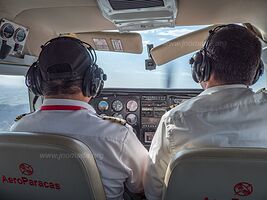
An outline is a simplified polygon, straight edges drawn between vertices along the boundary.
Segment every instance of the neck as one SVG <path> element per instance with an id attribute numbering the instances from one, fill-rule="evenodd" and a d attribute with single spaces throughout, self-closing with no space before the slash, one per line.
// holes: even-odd
<path id="1" fill-rule="evenodd" d="M 61 95 L 54 95 L 44 96 L 45 99 L 62 99 L 75 100 L 82 101 L 88 103 L 91 99 L 91 97 L 86 97 L 81 93 L 77 94 L 65 95 L 67 94 Z"/>
<path id="2" fill-rule="evenodd" d="M 201 85 L 203 89 L 207 89 L 213 87 L 224 85 L 225 84 L 221 82 L 217 80 L 216 80 L 213 74 L 211 74 L 210 79 L 208 81 L 204 82 L 201 83 Z"/>
<path id="3" fill-rule="evenodd" d="M 216 83 L 212 83 L 208 82 L 206 85 L 206 89 L 213 87 L 224 85 L 225 84 Z"/>

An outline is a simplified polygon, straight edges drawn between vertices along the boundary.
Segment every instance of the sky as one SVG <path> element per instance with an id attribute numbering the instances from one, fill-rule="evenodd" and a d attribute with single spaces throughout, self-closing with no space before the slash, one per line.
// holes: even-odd
<path id="1" fill-rule="evenodd" d="M 0 84 L 1 88 L 4 87 L 22 88 L 24 88 L 25 82 L 24 78 L 19 76 L 12 76 L 0 75 Z"/>
<path id="2" fill-rule="evenodd" d="M 105 72 L 108 76 L 108 81 L 105 83 L 107 87 L 139 88 L 166 88 L 167 82 L 167 78 L 169 75 L 169 71 L 173 72 L 172 77 L 171 88 L 199 88 L 199 86 L 192 81 L 191 76 L 191 69 L 188 63 L 191 56 L 192 55 L 188 55 L 175 60 L 165 65 L 159 66 L 156 70 L 150 71 L 145 70 L 145 61 L 148 57 L 147 48 L 147 44 L 153 44 L 155 47 L 177 37 L 188 33 L 194 31 L 203 27 L 191 26 L 193 27 L 165 28 L 138 32 L 141 34 L 143 43 L 143 53 L 141 54 L 116 53 L 110 52 L 97 52 L 98 58 L 98 65 L 103 68 Z"/>

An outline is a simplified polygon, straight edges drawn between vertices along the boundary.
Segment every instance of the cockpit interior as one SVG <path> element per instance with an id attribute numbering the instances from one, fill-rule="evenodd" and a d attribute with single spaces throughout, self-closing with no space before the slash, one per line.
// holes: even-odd
<path id="1" fill-rule="evenodd" d="M 107 73 L 107 80 L 101 94 L 89 102 L 99 117 L 108 116 L 124 120 L 131 126 L 137 137 L 148 151 L 162 116 L 168 111 L 186 101 L 199 95 L 203 90 L 200 85 L 192 81 L 190 59 L 195 52 L 201 49 L 211 29 L 221 24 L 239 24 L 250 30 L 260 39 L 262 46 L 262 61 L 267 65 L 267 1 L 261 0 L 241 0 L 237 1 L 225 0 L 218 1 L 206 0 L 139 0 L 135 1 L 123 0 L 0 0 L 0 132 L 7 133 L 0 137 L 0 149 L 9 152 L 9 148 L 5 144 L 15 145 L 16 138 L 26 146 L 30 140 L 42 147 L 46 145 L 33 137 L 27 141 L 16 134 L 9 139 L 8 134 L 9 130 L 17 116 L 39 110 L 43 101 L 42 97 L 36 97 L 25 85 L 25 76 L 30 66 L 36 61 L 41 50 L 41 46 L 51 39 L 57 37 L 64 36 L 77 38 L 91 45 L 96 51 L 98 65 Z M 43 197 L 38 196 L 34 188 L 8 188 L 5 184 L 4 191 L 0 193 L 5 199 L 45 199 L 62 199 L 60 195 L 41 193 Z M 204 194 L 198 199 L 207 200 L 250 200 L 262 200 L 267 198 L 266 194 L 261 196 L 251 197 L 244 192 L 240 195 L 231 191 L 231 195 L 218 198 Z M 0 152 L 0 157 L 5 160 L 4 168 L 0 170 L 1 179 L 0 186 L 5 182 L 4 178 L 9 171 L 8 157 Z M 252 88 L 253 91 L 262 91 L 266 86 L 266 72 Z M 187 163 L 191 173 L 190 178 L 195 172 L 190 164 L 201 160 L 207 152 L 203 151 L 196 155 L 192 160 Z M 214 151 L 212 155 L 227 159 L 224 155 L 235 156 L 239 154 L 229 150 L 226 154 Z M 246 152 L 250 157 L 267 158 L 263 151 L 257 153 Z M 62 146 L 70 143 L 77 152 L 86 147 L 78 148 L 76 143 L 63 139 Z M 74 191 L 81 194 L 78 199 L 85 199 L 86 193 L 86 187 L 81 187 L 81 193 L 78 187 Z M 172 188 L 166 194 L 165 199 L 178 199 L 178 196 L 169 195 L 176 190 Z M 70 175 L 74 181 L 88 181 L 79 178 L 82 174 L 78 173 Z M 180 185 L 174 181 L 172 184 L 189 191 L 190 184 Z M 56 173 L 49 174 L 42 172 L 39 177 L 43 178 L 47 175 L 49 182 Z M 60 141 L 60 138 L 47 138 L 42 134 L 42 139 L 46 141 L 51 140 Z M 257 168 L 261 173 L 266 165 L 264 158 L 263 164 Z M 97 195 L 86 199 L 105 199 L 105 197 Z M 57 190 L 58 184 L 51 182 L 49 187 Z M 70 191 L 63 199 L 76 197 Z M 27 165 L 23 165 L 25 181 L 27 177 Z M 193 200 L 197 198 L 180 196 L 181 200 L 187 199 Z M 90 190 L 96 190 L 100 194 L 99 188 L 91 185 Z M 70 170 L 78 170 L 77 166 L 72 164 Z M 204 168 L 200 168 L 200 173 L 207 173 Z M 94 179 L 93 175 L 86 171 L 87 175 Z M 247 184 L 244 190 L 248 190 L 251 185 Z M 9 165 L 19 162 L 11 160 Z M 206 156 L 209 164 L 214 165 Z M 259 187 L 265 187 L 262 181 Z M 61 167 L 69 162 L 62 162 Z M 46 151 L 54 150 L 47 147 Z M 245 171 L 250 169 L 245 165 Z M 239 182 L 249 182 L 244 179 Z M 28 151 L 33 152 L 35 147 Z M 215 191 L 220 188 L 211 188 Z M 22 185 L 27 183 L 22 180 Z M 184 155 L 183 159 L 189 158 Z M 25 156 L 24 160 L 30 159 Z M 202 192 L 199 188 L 198 193 Z M 23 150 L 19 149 L 17 153 Z"/>

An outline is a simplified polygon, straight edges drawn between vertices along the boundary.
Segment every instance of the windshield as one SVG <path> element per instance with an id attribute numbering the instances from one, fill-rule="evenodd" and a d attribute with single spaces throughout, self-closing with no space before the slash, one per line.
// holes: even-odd
<path id="1" fill-rule="evenodd" d="M 109 79 L 105 83 L 105 88 L 153 88 L 164 89 L 168 88 L 179 89 L 201 89 L 200 85 L 194 82 L 191 75 L 191 67 L 188 60 L 192 57 L 193 53 L 184 56 L 176 59 L 164 65 L 158 67 L 154 70 L 151 71 L 145 70 L 145 60 L 148 59 L 147 44 L 153 44 L 155 47 L 177 37 L 206 27 L 207 26 L 192 26 L 180 27 L 182 26 L 174 28 L 164 28 L 138 32 L 141 34 L 143 42 L 143 54 L 134 54 L 98 51 L 97 53 L 99 66 L 103 68 Z M 255 90 L 265 87 L 265 76 L 262 76 L 260 80 L 252 87 Z"/>

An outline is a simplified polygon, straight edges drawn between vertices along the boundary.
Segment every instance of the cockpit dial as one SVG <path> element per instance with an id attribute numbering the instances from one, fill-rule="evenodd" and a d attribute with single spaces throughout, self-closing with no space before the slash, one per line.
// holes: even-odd
<path id="1" fill-rule="evenodd" d="M 101 111 L 107 111 L 109 107 L 109 105 L 107 101 L 100 101 L 98 104 L 98 109 Z"/>
<path id="2" fill-rule="evenodd" d="M 123 103 L 119 100 L 115 100 L 112 104 L 112 109 L 116 112 L 120 112 L 123 108 Z"/>
<path id="3" fill-rule="evenodd" d="M 129 101 L 128 101 L 126 106 L 127 110 L 131 112 L 135 112 L 138 108 L 138 104 L 135 100 L 131 100 Z"/>
<path id="4" fill-rule="evenodd" d="M 7 23 L 3 25 L 0 31 L 1 35 L 1 37 L 3 37 L 5 39 L 11 38 L 14 34 L 15 30 L 13 25 L 9 23 Z"/>
<path id="5" fill-rule="evenodd" d="M 129 123 L 131 125 L 135 125 L 136 124 L 138 119 L 136 115 L 132 113 L 131 113 L 127 115 L 126 118 L 127 123 Z"/>
<path id="6" fill-rule="evenodd" d="M 18 42 L 23 42 L 25 39 L 27 35 L 26 34 L 25 30 L 21 28 L 18 28 L 15 33 L 14 38 L 15 41 Z"/>

